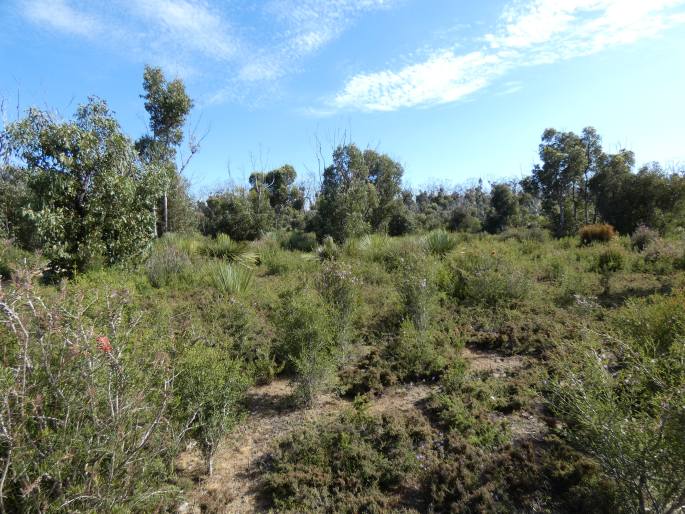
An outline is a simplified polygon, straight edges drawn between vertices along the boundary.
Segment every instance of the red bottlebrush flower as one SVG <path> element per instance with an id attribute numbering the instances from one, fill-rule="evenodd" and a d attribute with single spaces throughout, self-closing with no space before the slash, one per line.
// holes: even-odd
<path id="1" fill-rule="evenodd" d="M 112 351 L 112 347 L 110 343 L 109 338 L 106 336 L 101 336 L 97 337 L 98 349 L 106 353 L 108 353 Z"/>

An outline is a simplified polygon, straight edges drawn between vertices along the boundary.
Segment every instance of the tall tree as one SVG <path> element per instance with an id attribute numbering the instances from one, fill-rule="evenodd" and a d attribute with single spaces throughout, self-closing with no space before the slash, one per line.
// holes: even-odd
<path id="1" fill-rule="evenodd" d="M 179 174 L 185 164 L 183 163 L 180 170 L 176 163 L 177 150 L 183 140 L 183 128 L 194 103 L 186 92 L 184 82 L 178 78 L 168 82 L 161 68 L 145 65 L 143 81 L 145 108 L 149 115 L 149 126 L 151 133 L 141 137 L 135 145 L 143 158 L 149 163 L 157 165 L 164 170 L 167 180 L 162 202 L 162 232 L 169 231 L 169 192 L 175 192 L 174 201 L 189 205 L 187 194 L 183 187 L 185 183 Z M 198 150 L 194 145 L 191 149 L 191 154 Z"/>
<path id="2" fill-rule="evenodd" d="M 557 235 L 562 236 L 575 227 L 569 225 L 567 219 L 567 203 L 570 198 L 574 224 L 577 220 L 577 198 L 578 184 L 587 165 L 586 153 L 580 137 L 572 132 L 562 132 L 549 128 L 544 131 L 539 149 L 539 153 L 542 165 L 536 165 L 533 170 L 533 179 L 543 199 L 543 206 L 552 218 L 558 216 L 556 227 Z"/>
<path id="3" fill-rule="evenodd" d="M 139 157 L 132 143 L 123 133 L 104 101 L 92 97 L 88 103 L 78 108 L 74 122 L 57 122 L 47 113 L 32 108 L 25 118 L 10 125 L 8 131 L 12 147 L 27 176 L 29 200 L 24 207 L 26 215 L 33 224 L 39 244 L 55 270 L 70 272 L 84 269 L 96 262 L 113 263 L 124 261 L 136 256 L 144 249 L 152 235 L 150 231 L 154 200 L 161 191 L 160 177 L 156 167 L 146 165 Z"/>
<path id="4" fill-rule="evenodd" d="M 589 206 L 591 202 L 589 198 L 590 192 L 589 184 L 592 177 L 596 174 L 603 159 L 604 155 L 601 143 L 601 138 L 594 127 L 584 127 L 581 136 L 581 141 L 585 149 L 586 164 L 583 173 L 583 177 L 582 190 L 584 202 L 584 223 L 589 224 Z"/>
<path id="5" fill-rule="evenodd" d="M 493 233 L 498 233 L 515 224 L 518 216 L 519 205 L 516 195 L 508 184 L 495 184 L 492 189 L 490 195 L 490 203 L 491 211 L 486 218 L 485 227 L 488 232 Z"/>
<path id="6" fill-rule="evenodd" d="M 329 235 L 339 242 L 351 237 L 365 233 L 370 230 L 369 216 L 372 211 L 377 205 L 377 198 L 375 188 L 369 181 L 369 169 L 362 153 L 354 143 L 337 147 L 333 154 L 333 163 L 324 170 L 322 186 L 316 204 L 315 228 L 318 236 L 323 237 Z"/>
<path id="7" fill-rule="evenodd" d="M 380 154 L 370 149 L 364 151 L 363 158 L 369 170 L 369 181 L 374 186 L 377 197 L 377 205 L 372 209 L 370 222 L 373 230 L 385 230 L 392 216 L 401 210 L 401 182 L 404 171 L 402 166 L 385 154 Z"/>

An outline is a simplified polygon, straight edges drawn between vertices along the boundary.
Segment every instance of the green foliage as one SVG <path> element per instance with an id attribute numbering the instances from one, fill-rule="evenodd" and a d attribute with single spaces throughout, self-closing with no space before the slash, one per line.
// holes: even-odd
<path id="1" fill-rule="evenodd" d="M 205 241 L 204 245 L 200 248 L 202 254 L 212 257 L 221 259 L 231 263 L 241 264 L 247 266 L 256 264 L 257 256 L 254 252 L 251 252 L 248 245 L 243 242 L 238 242 L 231 239 L 229 235 L 225 234 L 218 234 L 215 239 Z"/>
<path id="2" fill-rule="evenodd" d="M 431 439 L 431 430 L 422 419 L 387 415 L 371 416 L 365 412 L 363 403 L 356 402 L 356 411 L 344 414 L 332 423 L 314 426 L 294 433 L 278 443 L 268 468 L 267 488 L 274 506 L 280 512 L 382 512 L 397 511 L 401 506 L 410 504 L 411 498 L 393 500 L 393 492 L 410 483 L 411 479 L 420 469 L 423 448 Z"/>
<path id="3" fill-rule="evenodd" d="M 458 300 L 467 304 L 494 307 L 509 305 L 522 300 L 528 295 L 531 288 L 531 283 L 528 277 L 505 256 L 499 256 L 495 250 L 489 254 L 483 253 L 466 253 L 456 256 L 446 264 L 442 287 L 449 295 Z"/>
<path id="4" fill-rule="evenodd" d="M 269 198 L 265 188 L 258 191 L 253 189 L 249 191 L 243 188 L 237 188 L 233 190 L 210 195 L 205 202 L 201 202 L 199 206 L 202 216 L 200 225 L 203 233 L 207 235 L 216 236 L 221 233 L 226 234 L 236 241 L 255 240 L 273 228 L 275 220 L 275 213 L 269 202 Z"/>
<path id="5" fill-rule="evenodd" d="M 30 198 L 24 212 L 35 228 L 40 247 L 55 271 L 71 272 L 102 263 L 112 264 L 133 259 L 141 255 L 154 235 L 153 205 L 162 187 L 161 176 L 157 168 L 145 165 L 139 158 L 130 140 L 121 132 L 118 124 L 104 101 L 93 99 L 79 107 L 74 122 L 55 122 L 48 113 L 30 109 L 26 117 L 10 125 L 9 132 L 13 149 L 24 165 L 27 173 Z"/>
<path id="6" fill-rule="evenodd" d="M 288 238 L 282 243 L 285 249 L 306 252 L 311 252 L 315 250 L 317 246 L 316 234 L 312 232 L 304 232 L 299 230 L 290 231 Z"/>
<path id="7" fill-rule="evenodd" d="M 178 359 L 176 365 L 177 377 L 174 384 L 174 413 L 180 420 L 189 423 L 192 435 L 201 442 L 209 459 L 209 469 L 212 474 L 212 456 L 223 435 L 238 421 L 241 411 L 241 404 L 246 390 L 250 383 L 250 378 L 245 372 L 242 362 L 231 358 L 220 348 L 206 346 L 199 343 L 184 349 Z"/>
<path id="8" fill-rule="evenodd" d="M 562 347 L 556 363 L 558 376 L 552 387 L 554 405 L 557 412 L 569 421 L 568 437 L 578 447 L 596 457 L 606 473 L 616 481 L 624 503 L 628 509 L 640 512 L 673 512 L 680 504 L 685 493 L 680 471 L 685 468 L 685 446 L 682 436 L 685 426 L 685 417 L 681 414 L 685 408 L 685 372 L 683 355 L 685 328 L 682 305 L 684 299 L 682 293 L 670 298 L 656 297 L 631 303 L 615 318 L 618 338 L 613 340 L 613 354 L 604 353 L 592 340 L 571 348 Z"/>
<path id="9" fill-rule="evenodd" d="M 491 212 L 486 219 L 485 224 L 485 229 L 490 233 L 499 233 L 507 228 L 515 225 L 518 220 L 518 201 L 510 186 L 506 184 L 497 184 L 493 186 L 490 196 L 490 200 Z"/>
<path id="10" fill-rule="evenodd" d="M 191 261 L 187 253 L 165 238 L 157 244 L 145 263 L 145 270 L 150 283 L 155 287 L 163 287 L 172 285 L 181 277 L 191 271 Z"/>
<path id="11" fill-rule="evenodd" d="M 219 292 L 230 296 L 243 294 L 250 290 L 253 282 L 254 274 L 251 270 L 239 265 L 229 264 L 212 263 L 204 266 L 201 272 L 210 278 L 212 284 Z"/>
<path id="12" fill-rule="evenodd" d="M 279 338 L 278 354 L 286 363 L 286 369 L 294 373 L 297 386 L 295 394 L 297 401 L 306 405 L 311 405 L 317 395 L 332 384 L 339 355 L 336 333 L 336 325 L 329 307 L 320 295 L 308 289 L 284 292 L 281 296 L 281 302 L 274 322 L 278 330 Z"/>
<path id="13" fill-rule="evenodd" d="M 0 371 L 0 423 L 4 429 L 0 456 L 3 472 L 0 488 L 0 508 L 8 512 L 85 511 L 149 511 L 169 506 L 179 492 L 170 483 L 170 464 L 179 442 L 176 438 L 178 425 L 171 422 L 171 392 L 175 374 L 155 325 L 160 320 L 149 314 L 142 316 L 126 291 L 92 290 L 86 294 L 71 286 L 58 293 L 42 297 L 27 283 L 17 289 L 10 287 L 0 292 L 0 342 L 3 348 L 4 364 Z"/>
<path id="14" fill-rule="evenodd" d="M 625 256 L 623 251 L 618 247 L 609 247 L 598 254 L 595 266 L 595 270 L 603 274 L 614 273 L 623 269 L 625 265 Z"/>
<path id="15" fill-rule="evenodd" d="M 457 243 L 455 238 L 445 230 L 436 230 L 427 234 L 424 239 L 424 244 L 426 251 L 430 254 L 443 258 L 456 247 Z"/>
<path id="16" fill-rule="evenodd" d="M 318 256 L 322 261 L 329 260 L 333 260 L 337 259 L 340 255 L 340 249 L 333 238 L 331 236 L 327 236 L 323 241 L 322 245 L 317 249 Z"/>

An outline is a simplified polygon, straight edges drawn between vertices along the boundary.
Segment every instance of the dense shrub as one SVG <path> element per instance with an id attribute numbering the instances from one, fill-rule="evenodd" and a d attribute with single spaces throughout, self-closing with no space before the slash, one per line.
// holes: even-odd
<path id="1" fill-rule="evenodd" d="M 306 405 L 311 405 L 317 395 L 331 385 L 335 377 L 335 371 L 340 354 L 336 331 L 336 327 L 331 310 L 322 297 L 314 291 L 307 289 L 299 289 L 283 293 L 280 298 L 281 303 L 274 320 L 278 331 L 280 345 L 278 349 L 280 359 L 286 363 L 286 369 L 294 374 L 294 379 L 297 385 L 295 393 L 296 400 Z"/>
<path id="2" fill-rule="evenodd" d="M 426 235 L 424 239 L 424 245 L 427 252 L 438 257 L 443 257 L 446 255 L 456 247 L 457 243 L 456 238 L 444 230 L 435 230 Z"/>
<path id="3" fill-rule="evenodd" d="M 568 422 L 568 439 L 579 448 L 596 457 L 606 474 L 616 480 L 625 510 L 641 512 L 676 512 L 685 494 L 685 485 L 680 478 L 685 467 L 685 441 L 682 436 L 685 429 L 685 396 L 682 391 L 685 386 L 685 347 L 682 343 L 685 333 L 685 320 L 682 307 L 683 294 L 670 298 L 659 297 L 632 302 L 620 312 L 616 320 L 616 337 L 611 340 L 611 353 L 593 341 L 562 346 L 555 362 L 557 375 L 552 388 L 552 403 L 557 413 Z"/>
<path id="4" fill-rule="evenodd" d="M 295 250 L 305 252 L 310 252 L 315 250 L 317 246 L 317 240 L 315 232 L 304 232 L 299 230 L 295 230 L 290 233 L 283 243 L 284 247 L 289 250 Z"/>
<path id="5" fill-rule="evenodd" d="M 494 307 L 508 305 L 525 298 L 529 293 L 531 286 L 531 281 L 522 270 L 513 265 L 509 258 L 498 256 L 495 251 L 490 254 L 476 253 L 462 254 L 447 263 L 441 281 L 441 286 L 449 295 L 458 300 L 468 304 Z"/>
<path id="6" fill-rule="evenodd" d="M 407 211 L 402 211 L 402 212 L 393 214 L 388 223 L 388 235 L 396 237 L 408 234 L 415 230 L 415 222 L 411 214 Z"/>
<path id="7" fill-rule="evenodd" d="M 500 513 L 521 512 L 544 512 L 567 513 L 588 512 L 609 514 L 621 511 L 612 482 L 604 479 L 596 463 L 588 459 L 555 438 L 549 438 L 541 445 L 537 447 L 529 443 L 518 447 L 506 447 L 494 453 L 488 453 L 467 443 L 457 433 L 448 436 L 434 464 L 429 468 L 423 483 L 424 494 L 431 511 L 464 514 L 476 512 Z"/>
<path id="8" fill-rule="evenodd" d="M 142 315 L 125 291 L 92 291 L 88 296 L 70 287 L 53 297 L 41 298 L 31 285 L 23 284 L 20 289 L 9 288 L 0 291 L 0 344 L 3 348 L 4 364 L 0 372 L 0 424 L 3 428 L 0 454 L 3 470 L 0 494 L 2 510 L 9 512 L 84 511 L 154 511 L 167 505 L 179 493 L 170 483 L 171 460 L 180 442 L 178 428 L 192 420 L 183 418 L 178 425 L 171 411 L 171 398 L 176 374 L 161 337 L 153 327 L 159 320 L 152 315 Z"/>
<path id="9" fill-rule="evenodd" d="M 641 251 L 645 250 L 649 244 L 650 245 L 660 237 L 657 231 L 651 229 L 645 225 L 639 225 L 635 230 L 631 236 L 631 244 L 632 248 Z"/>
<path id="10" fill-rule="evenodd" d="M 593 224 L 583 226 L 579 231 L 579 237 L 582 244 L 587 245 L 596 242 L 608 242 L 616 236 L 616 232 L 613 226 L 606 224 Z"/>
<path id="11" fill-rule="evenodd" d="M 187 254 L 175 245 L 162 241 L 158 246 L 157 244 L 145 264 L 145 270 L 150 283 L 155 287 L 162 287 L 171 285 L 191 269 L 191 261 Z"/>
<path id="12" fill-rule="evenodd" d="M 405 417 L 387 415 L 371 416 L 364 412 L 364 407 L 358 403 L 357 411 L 345 413 L 332 423 L 318 425 L 292 434 L 279 442 L 268 465 L 267 488 L 275 509 L 280 512 L 322 512 L 341 513 L 370 512 L 391 512 L 415 503 L 415 498 L 398 496 L 402 485 L 411 483 L 412 478 L 420 469 L 423 449 L 431 442 L 431 432 L 425 421 L 416 417 Z"/>
<path id="13" fill-rule="evenodd" d="M 610 247 L 598 254 L 595 266 L 595 270 L 603 274 L 616 272 L 622 270 L 625 265 L 625 257 L 623 251 L 617 247 Z"/>

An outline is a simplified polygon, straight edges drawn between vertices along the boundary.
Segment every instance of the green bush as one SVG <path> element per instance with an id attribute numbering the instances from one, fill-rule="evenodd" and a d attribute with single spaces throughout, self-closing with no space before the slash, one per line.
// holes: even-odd
<path id="1" fill-rule="evenodd" d="M 210 277 L 211 282 L 217 290 L 226 295 L 237 295 L 242 294 L 250 290 L 254 278 L 254 274 L 251 270 L 239 265 L 223 264 L 215 263 L 217 264 L 208 264 L 203 267 L 203 273 Z"/>
<path id="2" fill-rule="evenodd" d="M 432 434 L 425 421 L 419 417 L 381 416 L 369 416 L 358 402 L 356 412 L 345 413 L 332 423 L 318 425 L 292 434 L 279 442 L 268 465 L 267 490 L 277 512 L 329 512 L 333 513 L 374 512 L 393 512 L 413 504 L 416 499 L 409 491 L 404 499 L 397 495 L 403 485 L 409 485 L 420 470 L 423 449 L 430 442 Z"/>
<path id="3" fill-rule="evenodd" d="M 561 346 L 555 360 L 556 377 L 552 384 L 551 404 L 558 415 L 568 423 L 567 438 L 580 449 L 596 458 L 606 474 L 615 480 L 625 509 L 640 512 L 676 512 L 685 494 L 685 484 L 680 478 L 685 467 L 685 441 L 682 436 L 685 431 L 685 364 L 685 347 L 682 343 L 685 332 L 685 321 L 682 307 L 685 296 L 680 294 L 671 298 L 656 297 L 631 303 L 616 317 L 616 336 L 611 339 L 610 353 L 593 340 Z"/>
<path id="4" fill-rule="evenodd" d="M 333 260 L 339 257 L 341 252 L 340 249 L 333 238 L 331 236 L 327 236 L 323 241 L 322 245 L 317 250 L 318 255 L 321 260 Z"/>
<path id="5" fill-rule="evenodd" d="M 201 250 L 202 254 L 212 257 L 223 259 L 231 263 L 237 263 L 249 266 L 255 264 L 257 260 L 257 255 L 249 250 L 248 244 L 244 242 L 239 242 L 232 240 L 227 234 L 220 234 L 213 240 L 207 240 Z"/>
<path id="6" fill-rule="evenodd" d="M 174 382 L 174 414 L 181 423 L 190 420 L 190 434 L 201 443 L 208 459 L 209 475 L 213 470 L 213 454 L 220 440 L 238 420 L 241 413 L 241 403 L 250 381 L 241 361 L 229 358 L 222 349 L 207 346 L 200 343 L 183 350 L 176 363 L 176 378 Z"/>
<path id="7" fill-rule="evenodd" d="M 155 287 L 162 287 L 172 285 L 185 274 L 190 272 L 191 268 L 191 261 L 187 254 L 176 246 L 165 241 L 160 244 L 156 245 L 145 263 L 145 268 L 146 274 L 151 284 Z"/>
<path id="8" fill-rule="evenodd" d="M 88 295 L 71 285 L 59 293 L 42 296 L 30 284 L 22 284 L 18 290 L 10 287 L 0 292 L 0 345 L 3 349 L 4 364 L 0 371 L 0 425 L 3 431 L 0 459 L 4 471 L 0 487 L 0 508 L 7 512 L 36 512 L 89 511 L 96 512 L 166 510 L 180 492 L 171 485 L 171 462 L 180 444 L 180 427 L 190 419 L 173 421 L 170 396 L 176 374 L 157 324 L 164 322 L 152 313 L 141 315 L 140 308 L 125 290 L 89 290 Z"/>
<path id="9" fill-rule="evenodd" d="M 525 272 L 513 265 L 510 258 L 497 256 L 494 251 L 490 255 L 469 253 L 457 257 L 447 263 L 446 273 L 442 280 L 442 288 L 452 297 L 467 304 L 495 307 L 512 304 L 525 298 L 529 293 L 532 284 Z"/>
<path id="10" fill-rule="evenodd" d="M 288 238 L 284 241 L 283 245 L 285 249 L 306 252 L 311 252 L 315 250 L 318 244 L 315 232 L 304 232 L 299 230 L 290 231 Z"/>
<path id="11" fill-rule="evenodd" d="M 457 243 L 456 238 L 444 230 L 435 230 L 426 235 L 424 239 L 424 245 L 427 252 L 432 255 L 440 257 L 444 257 L 456 247 Z"/>
<path id="12" fill-rule="evenodd" d="M 307 405 L 311 405 L 319 393 L 332 385 L 340 353 L 336 331 L 336 324 L 330 308 L 319 294 L 306 288 L 283 293 L 280 298 L 280 303 L 274 322 L 278 330 L 279 343 L 278 355 L 286 364 L 286 369 L 294 374 L 294 379 L 297 385 L 295 395 L 298 402 Z"/>
<path id="13" fill-rule="evenodd" d="M 622 270 L 625 264 L 625 257 L 623 251 L 617 247 L 611 247 L 598 254 L 595 266 L 595 270 L 601 273 L 613 273 Z"/>

